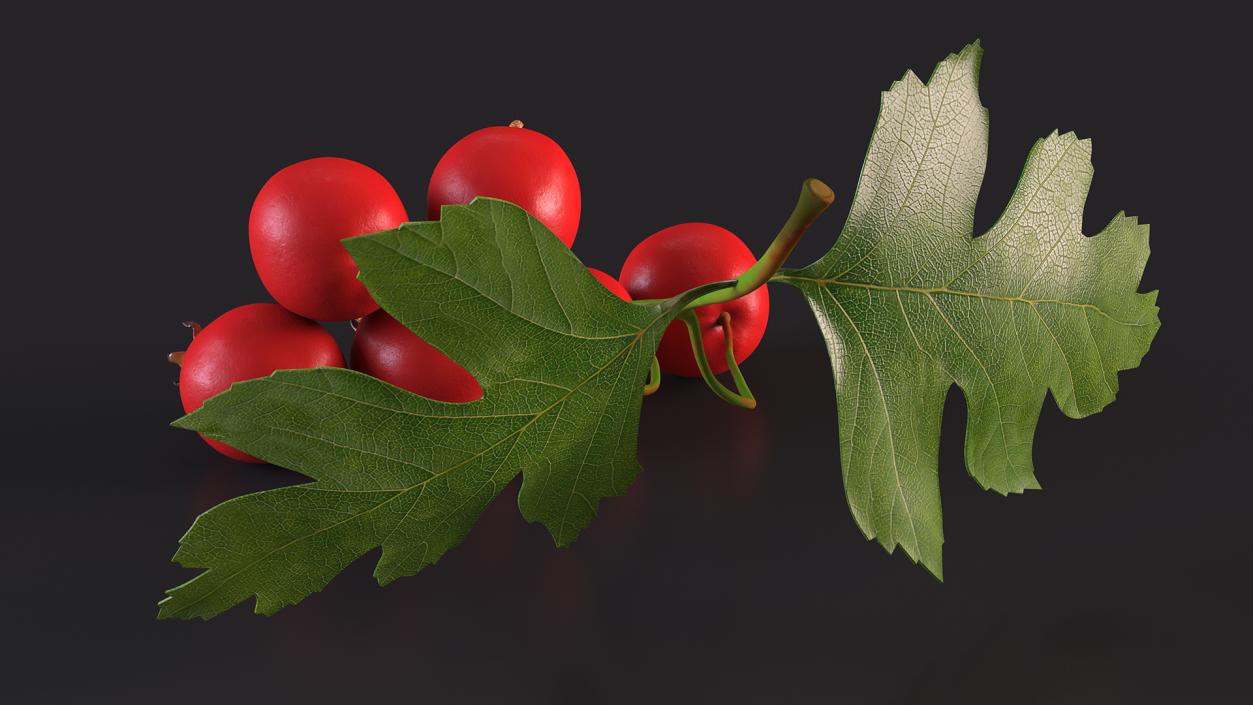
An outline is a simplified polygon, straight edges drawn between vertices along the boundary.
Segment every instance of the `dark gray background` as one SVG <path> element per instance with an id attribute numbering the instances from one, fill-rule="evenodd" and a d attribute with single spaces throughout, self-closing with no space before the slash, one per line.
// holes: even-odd
<path id="1" fill-rule="evenodd" d="M 1247 703 L 1249 526 L 1247 273 L 1250 251 L 1247 44 L 1228 33 L 1239 23 L 1186 4 L 1169 15 L 1110 17 L 1047 6 L 1005 17 L 884 7 L 883 17 L 863 17 L 832 4 L 736 14 L 724 9 L 545 14 L 531 6 L 448 14 L 267 15 L 169 17 L 153 12 L 6 18 L 0 223 L 6 227 L 3 536 L 1 698 L 13 702 L 510 702 Z M 811 316 L 795 292 L 776 287 L 767 339 L 745 368 L 762 405 L 754 414 L 722 406 L 697 383 L 668 379 L 643 408 L 640 481 L 568 550 L 555 550 L 542 527 L 523 523 L 506 491 L 463 545 L 430 570 L 381 590 L 371 582 L 372 554 L 300 606 L 265 619 L 242 606 L 208 623 L 156 622 L 161 591 L 193 575 L 169 562 L 179 537 L 198 512 L 234 495 L 297 480 L 284 470 L 231 463 L 168 423 L 182 411 L 164 353 L 185 346 L 184 319 L 208 320 L 238 304 L 268 299 L 249 262 L 245 221 L 255 191 L 274 170 L 299 159 L 331 154 L 361 160 L 387 175 L 417 217 L 433 163 L 464 132 L 517 118 L 561 141 L 578 167 L 586 199 L 575 253 L 611 273 L 646 234 L 682 220 L 713 220 L 761 250 L 786 215 L 804 176 L 824 178 L 840 199 L 794 256 L 802 264 L 828 248 L 846 214 L 878 104 L 878 93 L 908 67 L 926 77 L 937 60 L 978 36 L 986 46 L 980 93 L 991 112 L 991 150 L 977 224 L 986 228 L 1009 196 L 1031 143 L 1056 127 L 1094 138 L 1096 171 L 1085 223 L 1093 233 L 1121 208 L 1152 224 L 1153 251 L 1142 289 L 1161 289 L 1163 330 L 1140 369 L 1122 373 L 1119 400 L 1102 414 L 1073 423 L 1046 402 L 1034 454 L 1045 491 L 1005 499 L 979 490 L 962 467 L 963 402 L 955 389 L 945 414 L 941 461 L 947 583 L 863 540 L 848 513 L 839 479 L 835 407 L 828 363 Z"/>

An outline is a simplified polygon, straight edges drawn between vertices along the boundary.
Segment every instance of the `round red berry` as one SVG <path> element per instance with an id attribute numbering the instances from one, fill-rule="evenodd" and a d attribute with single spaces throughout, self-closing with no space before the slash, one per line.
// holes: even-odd
<path id="1" fill-rule="evenodd" d="M 233 383 L 266 376 L 280 369 L 345 366 L 342 354 L 335 340 L 322 326 L 274 304 L 259 303 L 240 306 L 225 313 L 197 333 L 180 360 L 179 391 L 184 411 L 189 413 L 201 407 L 206 399 L 227 390 Z M 205 438 L 208 444 L 228 457 L 249 462 L 265 462 L 216 440 Z"/>
<path id="2" fill-rule="evenodd" d="M 379 310 L 361 320 L 357 327 L 351 352 L 351 368 L 412 392 L 435 400 L 460 403 L 473 401 L 482 397 L 482 388 L 470 373 L 414 333 L 383 310 Z"/>
<path id="3" fill-rule="evenodd" d="M 668 298 L 700 285 L 736 278 L 755 264 L 756 259 L 747 246 L 732 232 L 709 223 L 684 223 L 661 230 L 642 241 L 631 252 L 623 265 L 620 281 L 635 300 Z M 750 356 L 764 336 L 769 314 L 769 297 L 766 287 L 762 286 L 746 296 L 729 302 L 704 306 L 695 310 L 700 326 L 705 353 L 715 374 L 727 371 L 724 329 L 718 320 L 724 310 L 731 315 L 735 359 L 739 364 Z M 663 336 L 657 354 L 662 369 L 672 374 L 691 377 L 700 375 L 685 325 L 677 320 L 670 324 Z"/>
<path id="4" fill-rule="evenodd" d="M 294 313 L 316 320 L 335 321 L 354 319 L 368 314 L 379 308 L 357 277 L 358 269 L 340 241 L 345 238 L 397 227 L 409 219 L 395 190 L 377 171 L 355 161 L 325 156 L 300 162 L 282 169 L 264 184 L 253 203 L 249 223 L 250 246 L 254 264 L 263 284 L 277 302 Z"/>
<path id="5" fill-rule="evenodd" d="M 543 224 L 568 247 L 575 241 L 581 210 L 581 192 L 574 168 L 567 155 L 557 143 L 542 133 L 524 127 L 517 120 L 510 126 L 484 128 L 466 135 L 451 147 L 439 161 L 432 175 L 427 196 L 429 218 L 434 221 L 440 217 L 440 209 L 443 205 L 468 203 L 477 196 L 498 198 L 520 206 Z"/>

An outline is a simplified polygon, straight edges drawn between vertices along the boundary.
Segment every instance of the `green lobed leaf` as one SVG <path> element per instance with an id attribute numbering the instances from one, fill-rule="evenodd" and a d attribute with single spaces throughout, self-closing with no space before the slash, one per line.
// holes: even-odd
<path id="1" fill-rule="evenodd" d="M 831 251 L 804 269 L 783 271 L 774 279 L 798 287 L 812 308 L 828 346 L 835 378 L 842 471 L 848 503 L 860 529 L 891 552 L 898 546 L 941 578 L 942 517 L 937 471 L 941 414 L 948 388 L 956 382 L 965 395 L 968 411 L 964 458 L 969 472 L 981 486 L 1004 494 L 1038 488 L 1032 461 L 1032 439 L 1046 390 L 1066 415 L 1077 418 L 1099 411 L 1116 397 L 1118 371 L 1137 367 L 1159 327 L 1155 293 L 1136 293 L 1149 254 L 1148 227 L 1120 213 L 1098 234 L 1089 238 L 1081 232 L 1083 206 L 1092 177 L 1090 141 L 1053 133 L 1032 148 L 1017 188 L 999 221 L 981 237 L 973 237 L 973 217 L 987 155 L 987 113 L 976 94 L 981 48 L 977 42 L 940 62 L 925 86 L 911 71 L 886 91 L 847 222 Z"/>
<path id="2" fill-rule="evenodd" d="M 558 545 L 568 545 L 591 520 L 602 497 L 624 494 L 637 472 L 636 443 L 642 387 L 662 331 L 697 291 L 648 306 L 625 302 L 608 292 L 564 245 L 522 209 L 500 200 L 481 198 L 466 206 L 445 207 L 438 222 L 415 223 L 345 241 L 368 289 L 385 310 L 472 372 L 485 390 L 482 400 L 460 405 L 429 400 L 354 371 L 330 368 L 280 371 L 266 378 L 239 383 L 173 425 L 199 432 L 312 478 L 314 482 L 244 496 L 224 503 L 201 515 L 180 542 L 175 561 L 205 571 L 169 592 L 160 605 L 159 617 L 207 618 L 255 595 L 257 613 L 270 614 L 319 590 L 350 563 L 377 546 L 383 548 L 374 573 L 380 585 L 421 570 L 463 539 L 483 509 L 520 471 L 525 478 L 517 502 L 526 519 L 544 523 Z"/>

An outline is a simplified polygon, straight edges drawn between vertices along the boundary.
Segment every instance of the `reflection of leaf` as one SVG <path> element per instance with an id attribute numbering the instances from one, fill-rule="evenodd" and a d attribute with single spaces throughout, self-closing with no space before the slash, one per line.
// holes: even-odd
<path id="1" fill-rule="evenodd" d="M 527 520 L 544 522 L 559 545 L 569 544 L 591 519 L 601 498 L 624 493 L 638 470 L 636 447 L 641 390 L 660 335 L 690 295 L 652 305 L 628 304 L 607 291 L 561 243 L 521 209 L 501 201 L 480 198 L 470 205 L 445 208 L 440 222 L 420 223 L 345 241 L 371 293 L 389 313 L 468 369 L 484 387 L 484 399 L 464 405 L 430 401 L 351 370 L 333 369 L 281 371 L 269 377 L 237 384 L 176 423 L 313 478 L 315 482 L 245 496 L 223 503 L 200 516 L 182 541 L 175 559 L 185 566 L 207 569 L 170 593 L 161 605 L 161 617 L 210 617 L 256 594 L 256 611 L 268 614 L 318 591 L 348 564 L 377 546 L 383 549 L 374 573 L 381 584 L 421 570 L 463 539 L 484 507 L 520 470 L 525 478 L 517 503 Z"/>
<path id="2" fill-rule="evenodd" d="M 802 291 L 817 318 L 832 357 L 839 414 L 841 459 L 847 498 L 859 527 L 891 551 L 897 545 L 940 577 L 942 533 L 937 463 L 941 412 L 947 390 L 954 382 L 963 389 L 969 409 L 964 453 L 969 473 L 984 487 L 1004 493 L 1039 487 L 1032 467 L 1031 444 L 1042 401 L 1049 390 L 1067 416 L 1080 417 L 1100 410 L 1115 398 L 1118 371 L 1137 366 L 1158 329 L 1156 293 L 1135 293 L 1148 256 L 1148 227 L 1120 213 L 1096 237 L 1081 233 L 1083 206 L 1091 180 L 1090 143 L 1071 134 L 1048 136 L 1031 149 L 1020 183 L 999 221 L 983 236 L 972 238 L 974 211 L 987 153 L 987 113 L 979 102 L 976 85 L 981 49 L 976 43 L 940 63 L 926 86 L 910 72 L 883 94 L 882 107 L 846 225 L 832 249 L 814 264 L 775 277 Z"/>

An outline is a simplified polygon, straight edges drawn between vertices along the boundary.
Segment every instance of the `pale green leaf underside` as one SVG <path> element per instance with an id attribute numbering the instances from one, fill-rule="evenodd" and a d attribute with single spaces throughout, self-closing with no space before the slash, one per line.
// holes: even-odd
<path id="1" fill-rule="evenodd" d="M 941 412 L 948 388 L 955 382 L 964 392 L 968 410 L 965 455 L 968 470 L 980 485 L 1006 494 L 1037 487 L 1030 448 L 1041 405 L 1050 390 L 1064 414 L 1076 418 L 1099 411 L 1116 397 L 1118 371 L 1137 366 L 1158 328 L 1156 293 L 1135 293 L 1148 256 L 1148 227 L 1120 213 L 1094 238 L 1081 233 L 1083 207 L 1092 176 L 1089 141 L 1052 133 L 1032 148 L 1017 188 L 999 221 L 984 235 L 973 238 L 973 217 L 987 154 L 987 114 L 976 93 L 981 49 L 976 43 L 941 62 L 926 85 L 910 72 L 883 94 L 882 107 L 846 224 L 832 251 L 813 264 L 775 277 L 800 289 L 812 307 L 827 342 L 835 376 L 842 470 L 848 503 L 860 528 L 890 551 L 898 545 L 937 576 L 941 576 L 942 517 L 937 472 Z"/>
<path id="2" fill-rule="evenodd" d="M 367 551 L 383 547 L 374 574 L 381 584 L 423 569 L 464 538 L 485 506 L 521 471 L 525 479 L 517 502 L 527 520 L 543 522 L 559 545 L 568 544 L 590 522 L 602 497 L 623 494 L 637 473 L 636 440 L 642 386 L 662 331 L 688 298 L 647 306 L 622 302 L 598 283 L 571 252 L 523 210 L 502 201 L 480 198 L 470 205 L 444 208 L 440 222 L 419 223 L 346 241 L 370 292 L 388 312 L 467 368 L 484 387 L 484 399 L 464 405 L 432 401 L 347 369 L 280 371 L 269 377 L 237 384 L 176 423 L 313 478 L 315 482 L 244 496 L 219 505 L 201 516 L 181 541 L 175 561 L 205 571 L 168 593 L 159 610 L 162 617 L 209 617 L 255 595 L 257 612 L 270 614 L 323 588 L 331 578 Z"/>

